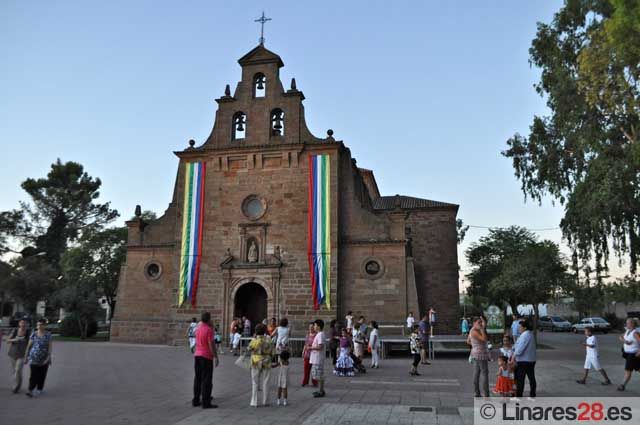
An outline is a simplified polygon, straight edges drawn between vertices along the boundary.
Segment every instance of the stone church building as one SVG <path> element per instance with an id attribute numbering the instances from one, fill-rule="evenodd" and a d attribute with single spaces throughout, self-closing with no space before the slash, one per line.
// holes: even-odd
<path id="1" fill-rule="evenodd" d="M 316 318 L 343 320 L 348 311 L 388 325 L 402 324 L 410 310 L 416 317 L 434 306 L 439 322 L 436 333 L 454 332 L 458 321 L 458 272 L 456 222 L 458 205 L 401 195 L 389 196 L 380 195 L 373 171 L 359 167 L 350 149 L 329 130 L 326 137 L 315 137 L 306 126 L 302 95 L 294 79 L 286 90 L 278 75 L 284 61 L 261 44 L 239 59 L 243 75 L 232 94 L 228 85 L 223 96 L 217 99 L 218 106 L 211 134 L 201 146 L 190 140 L 188 148 L 174 153 L 180 159 L 172 200 L 162 217 L 147 223 L 137 211 L 135 220 L 128 221 L 128 242 L 126 262 L 121 273 L 111 337 L 114 341 L 171 344 L 183 343 L 189 319 L 207 310 L 226 336 L 232 318 L 247 315 L 255 324 L 265 318 L 289 317 L 295 336 L 304 333 L 309 320 Z M 327 155 L 327 247 L 328 304 L 314 309 L 309 261 L 310 215 L 310 156 Z M 194 290 L 195 307 L 189 300 L 179 303 L 184 267 L 186 233 L 185 217 L 188 163 L 206 164 L 197 198 L 201 205 L 197 249 L 197 286 Z"/>

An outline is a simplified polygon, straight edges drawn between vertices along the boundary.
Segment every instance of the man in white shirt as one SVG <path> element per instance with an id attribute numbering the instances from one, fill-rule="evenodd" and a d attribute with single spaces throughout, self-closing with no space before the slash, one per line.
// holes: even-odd
<path id="1" fill-rule="evenodd" d="M 584 367 L 584 375 L 582 379 L 575 381 L 580 384 L 585 384 L 590 369 L 593 368 L 601 373 L 604 379 L 603 385 L 610 385 L 611 382 L 607 375 L 605 370 L 601 366 L 599 360 L 599 351 L 596 337 L 593 334 L 593 329 L 590 327 L 586 327 L 584 331 L 586 338 L 585 342 L 583 344 L 586 349 L 586 357 Z"/>

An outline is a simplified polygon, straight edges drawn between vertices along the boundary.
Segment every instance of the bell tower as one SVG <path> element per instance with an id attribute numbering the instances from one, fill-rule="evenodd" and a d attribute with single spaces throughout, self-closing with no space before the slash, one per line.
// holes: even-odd
<path id="1" fill-rule="evenodd" d="M 295 79 L 292 79 L 289 90 L 285 90 L 279 76 L 279 70 L 285 65 L 280 57 L 260 44 L 238 60 L 242 69 L 241 80 L 237 85 L 232 95 L 228 85 L 223 96 L 216 100 L 219 106 L 215 119 L 214 128 L 202 148 L 207 149 L 223 149 L 260 146 L 287 145 L 321 141 L 309 132 L 305 123 L 303 101 L 305 96 L 297 88 Z"/>

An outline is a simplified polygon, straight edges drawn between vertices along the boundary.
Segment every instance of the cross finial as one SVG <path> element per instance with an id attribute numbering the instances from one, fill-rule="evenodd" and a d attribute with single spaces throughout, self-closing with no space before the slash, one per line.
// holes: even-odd
<path id="1" fill-rule="evenodd" d="M 259 41 L 260 45 L 264 45 L 264 40 L 265 42 L 264 35 L 264 24 L 267 22 L 272 20 L 271 18 L 267 18 L 266 19 L 265 14 L 263 10 L 262 15 L 259 19 L 254 20 L 254 22 L 260 22 L 261 24 L 261 35 Z"/>

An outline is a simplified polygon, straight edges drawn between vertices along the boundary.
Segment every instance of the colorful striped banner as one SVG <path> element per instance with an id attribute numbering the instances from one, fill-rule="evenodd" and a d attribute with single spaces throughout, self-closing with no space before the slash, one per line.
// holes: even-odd
<path id="1" fill-rule="evenodd" d="M 182 306 L 185 301 L 190 301 L 191 305 L 195 307 L 201 260 L 204 210 L 204 191 L 206 171 L 206 162 L 187 162 L 185 166 L 185 178 L 182 235 L 178 306 Z"/>
<path id="2" fill-rule="evenodd" d="M 330 266 L 331 262 L 330 219 L 330 155 L 309 155 L 309 197 L 308 220 L 308 258 L 310 271 L 314 309 L 319 309 L 321 304 L 325 304 L 328 309 L 330 308 Z"/>

